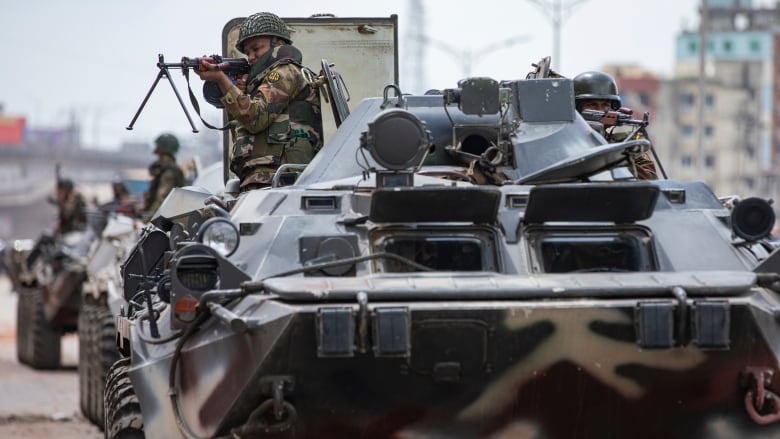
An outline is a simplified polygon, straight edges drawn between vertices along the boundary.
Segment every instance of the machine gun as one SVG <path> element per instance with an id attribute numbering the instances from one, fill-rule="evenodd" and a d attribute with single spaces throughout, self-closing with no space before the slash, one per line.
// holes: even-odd
<path id="1" fill-rule="evenodd" d="M 191 89 L 189 81 L 189 69 L 199 70 L 201 57 L 191 58 L 183 57 L 179 63 L 166 63 L 162 54 L 158 54 L 157 66 L 159 70 L 156 78 L 130 123 L 125 129 L 132 130 L 133 126 L 161 78 L 166 78 L 169 82 L 191 126 L 193 134 L 198 132 L 185 106 L 177 89 L 170 76 L 169 69 L 181 69 L 183 74 L 186 78 L 190 100 L 202 122 L 208 127 L 214 129 L 219 129 L 206 122 L 200 115 L 200 107 Z M 239 76 L 249 72 L 251 64 L 244 58 L 223 58 L 218 55 L 211 55 L 208 59 L 217 63 L 218 68 L 224 72 L 231 80 L 235 84 Z M 219 100 L 222 95 L 217 84 L 211 81 L 204 81 L 203 92 L 205 100 L 218 108 L 222 108 Z"/>
<path id="2" fill-rule="evenodd" d="M 632 125 L 638 128 L 646 128 L 649 124 L 649 112 L 645 112 L 642 119 L 633 119 L 633 111 L 622 106 L 619 110 L 603 112 L 596 110 L 584 110 L 580 113 L 587 122 L 600 122 L 604 127 L 608 127 L 622 125 Z"/>
<path id="3" fill-rule="evenodd" d="M 582 110 L 581 115 L 589 124 L 593 123 L 600 124 L 599 128 L 603 128 L 603 133 L 607 141 L 614 141 L 612 131 L 607 131 L 607 128 L 619 126 L 624 125 L 629 125 L 634 126 L 633 131 L 624 138 L 629 139 L 639 136 L 650 139 L 645 128 L 649 125 L 649 113 L 645 112 L 642 119 L 633 119 L 633 111 L 622 106 L 619 110 L 602 112 L 597 110 Z"/>
<path id="4" fill-rule="evenodd" d="M 582 110 L 580 113 L 589 124 L 594 123 L 599 124 L 604 128 L 605 134 L 605 138 L 608 142 L 613 140 L 613 132 L 615 126 L 628 125 L 635 127 L 624 139 L 644 138 L 650 140 L 646 128 L 649 124 L 649 112 L 644 113 L 642 119 L 637 119 L 633 118 L 633 110 L 622 106 L 619 110 L 603 112 L 596 110 Z M 664 169 L 651 142 L 651 151 L 656 163 L 664 178 L 667 177 Z M 612 126 L 613 130 L 605 131 Z"/>
<path id="5" fill-rule="evenodd" d="M 234 83 L 238 76 L 238 75 L 248 73 L 251 66 L 246 58 L 223 58 L 218 55 L 213 55 L 204 58 L 200 57 L 192 58 L 183 57 L 181 63 L 165 63 L 166 68 L 180 68 L 184 69 L 191 68 L 199 72 L 199 67 L 201 59 L 205 59 L 216 64 L 219 70 L 223 70 Z"/>

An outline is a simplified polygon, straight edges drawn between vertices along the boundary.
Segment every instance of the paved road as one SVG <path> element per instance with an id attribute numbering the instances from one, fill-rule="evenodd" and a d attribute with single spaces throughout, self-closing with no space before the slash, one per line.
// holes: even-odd
<path id="1" fill-rule="evenodd" d="M 103 438 L 102 433 L 82 416 L 79 406 L 78 379 L 76 368 L 78 356 L 78 340 L 74 333 L 63 338 L 63 362 L 66 368 L 56 371 L 37 371 L 19 363 L 16 358 L 15 334 L 16 316 L 16 295 L 10 290 L 10 284 L 5 276 L 0 276 L 0 438 L 37 438 L 82 439 Z"/>

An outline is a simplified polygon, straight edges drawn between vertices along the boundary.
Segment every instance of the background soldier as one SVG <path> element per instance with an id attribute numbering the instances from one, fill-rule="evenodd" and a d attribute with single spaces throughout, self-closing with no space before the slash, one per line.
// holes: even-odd
<path id="1" fill-rule="evenodd" d="M 185 182 L 183 172 L 176 162 L 175 156 L 179 149 L 179 143 L 177 138 L 173 134 L 165 133 L 158 136 L 155 140 L 155 148 L 153 152 L 158 156 L 158 159 L 150 165 L 149 170 L 151 181 L 146 197 L 145 211 L 151 214 L 157 209 L 168 194 L 173 188 L 184 186 Z"/>
<path id="2" fill-rule="evenodd" d="M 85 229 L 87 225 L 86 208 L 86 204 L 81 194 L 74 190 L 74 184 L 72 180 L 65 178 L 60 178 L 57 183 L 57 191 L 56 202 L 58 209 L 58 222 L 55 234 L 65 234 L 72 231 Z"/>
<path id="3" fill-rule="evenodd" d="M 292 45 L 289 29 L 282 19 L 268 11 L 251 15 L 241 24 L 236 48 L 247 56 L 251 69 L 245 80 L 236 85 L 208 58 L 204 56 L 197 72 L 201 79 L 217 83 L 223 95 L 221 101 L 230 118 L 241 123 L 234 131 L 235 141 L 232 152 L 230 168 L 239 178 L 241 191 L 270 186 L 274 175 L 280 164 L 289 163 L 305 164 L 310 161 L 322 145 L 322 120 L 319 93 L 312 87 L 311 80 L 315 75 L 308 69 L 302 66 L 302 56 L 300 51 Z"/>
<path id="4" fill-rule="evenodd" d="M 621 100 L 615 80 L 609 75 L 603 72 L 589 71 L 580 74 L 573 78 L 573 82 L 575 97 L 575 106 L 578 112 L 585 110 L 594 110 L 602 112 L 616 111 L 621 109 Z M 638 179 L 658 179 L 655 164 L 649 154 L 646 152 L 633 157 L 634 165 L 631 170 Z M 623 142 L 632 130 L 623 131 L 617 126 L 612 128 L 607 132 L 601 132 L 610 143 Z"/>

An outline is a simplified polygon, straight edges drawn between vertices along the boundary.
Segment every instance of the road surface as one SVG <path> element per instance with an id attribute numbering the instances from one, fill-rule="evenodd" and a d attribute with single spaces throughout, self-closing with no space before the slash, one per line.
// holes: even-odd
<path id="1" fill-rule="evenodd" d="M 103 434 L 82 415 L 79 408 L 78 377 L 76 368 L 78 356 L 78 340 L 75 334 L 63 338 L 63 359 L 64 369 L 56 371 L 37 371 L 19 363 L 16 358 L 15 333 L 17 295 L 11 291 L 10 283 L 5 275 L 0 275 L 0 438 L 22 438 L 92 439 L 102 438 Z"/>

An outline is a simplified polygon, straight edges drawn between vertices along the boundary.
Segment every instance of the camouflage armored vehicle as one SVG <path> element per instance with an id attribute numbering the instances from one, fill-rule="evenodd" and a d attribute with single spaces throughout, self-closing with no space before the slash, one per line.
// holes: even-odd
<path id="1" fill-rule="evenodd" d="M 16 260 L 11 277 L 14 290 L 18 293 L 17 310 L 17 327 L 16 336 L 18 361 L 37 369 L 55 369 L 61 367 L 61 355 L 60 342 L 62 335 L 76 331 L 81 295 L 81 285 L 86 277 L 85 264 L 89 246 L 95 235 L 93 229 L 74 231 L 58 236 L 43 234 L 30 250 L 22 250 L 9 258 Z"/>
<path id="2" fill-rule="evenodd" d="M 779 257 L 768 237 L 775 218 L 770 204 L 761 198 L 719 199 L 704 183 L 670 180 L 638 181 L 629 170 L 634 158 L 652 146 L 646 138 L 610 144 L 574 110 L 572 81 L 539 69 L 527 78 L 500 82 L 489 78 L 468 78 L 435 94 L 407 95 L 391 84 L 338 117 L 337 129 L 294 184 L 236 194 L 230 181 L 223 196 L 191 189 L 177 189 L 166 200 L 122 267 L 123 289 L 128 306 L 116 319 L 121 357 L 109 371 L 105 396 L 106 437 L 153 437 L 440 438 L 771 437 L 780 434 L 780 384 L 772 378 L 778 369 Z M 339 87 L 330 87 L 330 102 L 343 102 Z"/>
<path id="3" fill-rule="evenodd" d="M 17 312 L 17 357 L 20 362 L 39 369 L 54 369 L 61 367 L 61 336 L 77 331 L 82 300 L 83 283 L 87 278 L 87 267 L 90 249 L 94 241 L 98 238 L 105 222 L 101 209 L 85 208 L 85 218 L 63 232 L 44 231 L 36 241 L 16 241 L 5 258 L 14 290 L 18 293 Z M 59 190 L 61 181 L 57 164 L 56 173 Z M 57 204 L 53 197 L 48 201 Z"/>
<path id="4" fill-rule="evenodd" d="M 128 306 L 123 294 L 120 268 L 140 237 L 145 227 L 149 227 L 133 213 L 132 206 L 140 206 L 143 193 L 148 189 L 148 175 L 145 169 L 141 175 L 129 174 L 114 182 L 128 188 L 129 197 L 122 206 L 110 202 L 101 207 L 106 223 L 100 227 L 99 239 L 94 241 L 87 256 L 86 277 L 83 284 L 81 306 L 78 318 L 79 352 L 78 370 L 79 376 L 79 396 L 81 410 L 85 417 L 101 428 L 104 424 L 103 405 L 103 395 L 106 376 L 111 366 L 119 357 L 116 347 L 116 330 L 113 318 Z M 192 186 L 205 189 L 215 194 L 221 194 L 224 189 L 222 163 L 215 163 L 199 171 Z"/>
<path id="5" fill-rule="evenodd" d="M 645 138 L 609 144 L 574 109 L 571 79 L 538 77 L 500 82 L 487 78 L 468 78 L 438 94 L 406 95 L 389 85 L 381 97 L 366 99 L 354 108 L 293 185 L 216 197 L 196 191 L 176 190 L 157 213 L 158 229 L 146 232 L 124 265 L 124 292 L 130 306 L 116 320 L 121 358 L 110 371 L 105 392 L 106 436 L 194 437 L 478 437 L 595 438 L 616 437 L 770 437 L 780 434 L 780 383 L 772 379 L 778 368 L 779 257 L 768 238 L 775 214 L 767 201 L 756 198 L 720 200 L 704 183 L 671 180 L 637 181 L 628 169 L 633 157 L 651 146 Z"/>
<path id="6" fill-rule="evenodd" d="M 142 222 L 134 217 L 122 214 L 113 214 L 107 220 L 106 225 L 90 250 L 82 292 L 82 303 L 78 317 L 79 357 L 78 367 L 80 407 L 85 417 L 97 425 L 103 426 L 103 390 L 108 369 L 119 357 L 116 348 L 114 317 L 125 305 L 124 297 L 121 290 L 121 277 L 118 269 L 141 234 Z"/>

